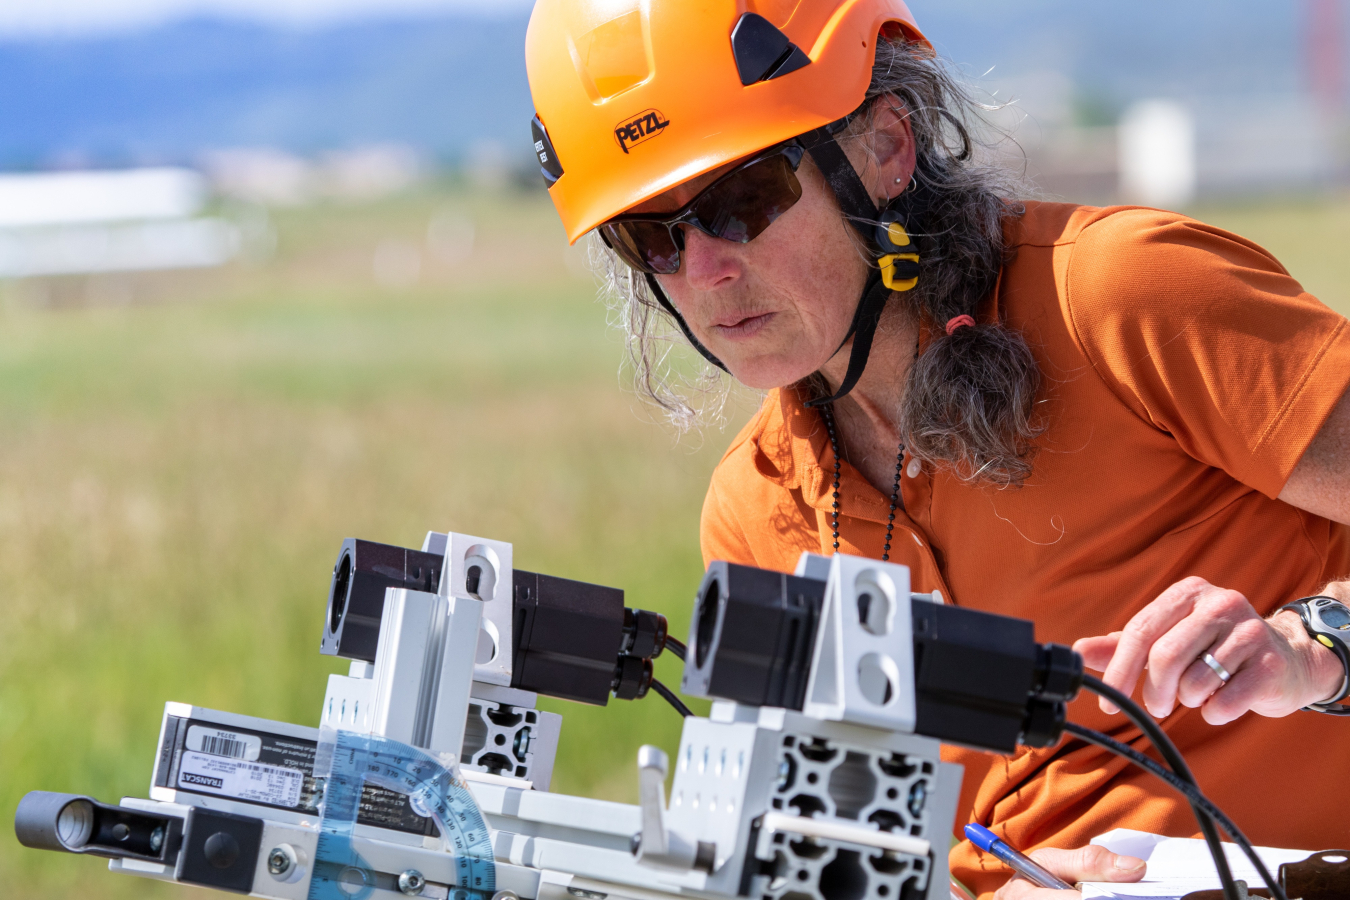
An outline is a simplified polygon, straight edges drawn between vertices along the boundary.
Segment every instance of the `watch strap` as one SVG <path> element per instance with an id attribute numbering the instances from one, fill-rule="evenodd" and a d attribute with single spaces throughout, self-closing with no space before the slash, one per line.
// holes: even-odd
<path id="1" fill-rule="evenodd" d="M 1341 689 L 1330 699 L 1303 707 L 1304 710 L 1342 716 L 1350 716 L 1350 707 L 1341 706 L 1339 702 L 1350 696 L 1350 650 L 1343 639 L 1338 636 L 1328 635 L 1317 629 L 1312 619 L 1311 600 L 1328 599 L 1340 603 L 1336 598 L 1325 595 L 1308 596 L 1282 607 L 1279 611 L 1291 610 L 1297 613 L 1310 637 L 1336 654 L 1342 665 L 1344 673 Z"/>

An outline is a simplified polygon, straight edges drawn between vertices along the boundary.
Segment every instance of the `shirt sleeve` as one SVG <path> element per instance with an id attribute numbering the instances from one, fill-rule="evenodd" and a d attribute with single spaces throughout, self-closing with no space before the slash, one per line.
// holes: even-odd
<path id="1" fill-rule="evenodd" d="M 1173 213 L 1130 208 L 1103 216 L 1083 229 L 1070 253 L 1064 293 L 1068 316 L 1088 359 L 1110 389 L 1142 418 L 1173 436 L 1186 453 L 1275 499 L 1297 463 L 1350 384 L 1350 335 L 1345 318 L 1307 293 L 1267 251 L 1242 238 Z"/>

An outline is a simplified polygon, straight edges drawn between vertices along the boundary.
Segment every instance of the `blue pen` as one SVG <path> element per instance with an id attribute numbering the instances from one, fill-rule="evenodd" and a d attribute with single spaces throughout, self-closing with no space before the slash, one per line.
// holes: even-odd
<path id="1" fill-rule="evenodd" d="M 964 830 L 965 835 L 979 850 L 989 853 L 1040 887 L 1063 890 L 1073 890 L 1072 885 L 1066 883 L 1017 850 L 1011 847 L 991 831 L 978 824 L 967 824 Z"/>

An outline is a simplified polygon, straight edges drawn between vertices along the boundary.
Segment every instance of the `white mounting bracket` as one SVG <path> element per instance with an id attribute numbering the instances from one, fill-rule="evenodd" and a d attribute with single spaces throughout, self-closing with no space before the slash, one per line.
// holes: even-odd
<path id="1" fill-rule="evenodd" d="M 512 621 L 514 602 L 513 573 L 513 547 L 508 543 L 462 534 L 429 532 L 423 544 L 423 552 L 442 553 L 445 559 L 439 593 L 444 597 L 469 599 L 483 604 L 482 628 L 473 657 L 475 664 L 472 678 L 478 682 L 509 687 L 512 681 L 513 643 Z"/>
<path id="2" fill-rule="evenodd" d="M 906 566 L 840 554 L 832 556 L 803 713 L 810 717 L 857 724 L 912 734 L 916 717 L 913 675 L 913 648 L 909 570 Z M 804 557 L 798 569 L 818 569 L 818 561 Z"/>

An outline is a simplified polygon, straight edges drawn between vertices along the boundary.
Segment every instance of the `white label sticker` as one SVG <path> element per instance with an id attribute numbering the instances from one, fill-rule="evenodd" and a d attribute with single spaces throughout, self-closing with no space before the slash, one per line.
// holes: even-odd
<path id="1" fill-rule="evenodd" d="M 178 787 L 197 792 L 206 792 L 241 800 L 287 807 L 298 806 L 304 779 L 303 773 L 295 769 L 249 762 L 195 752 L 185 752 L 182 757 L 178 781 Z"/>
<path id="2" fill-rule="evenodd" d="M 186 749 L 209 754 L 251 761 L 258 760 L 263 742 L 259 736 L 193 725 L 188 730 L 186 741 Z"/>

